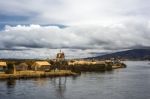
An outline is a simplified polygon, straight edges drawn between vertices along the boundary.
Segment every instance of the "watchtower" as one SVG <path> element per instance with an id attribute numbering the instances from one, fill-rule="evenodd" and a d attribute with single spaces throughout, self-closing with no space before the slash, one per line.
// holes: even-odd
<path id="1" fill-rule="evenodd" d="M 63 51 L 62 53 L 60 49 L 60 52 L 56 54 L 56 60 L 59 61 L 64 61 L 65 59 L 65 55 Z"/>

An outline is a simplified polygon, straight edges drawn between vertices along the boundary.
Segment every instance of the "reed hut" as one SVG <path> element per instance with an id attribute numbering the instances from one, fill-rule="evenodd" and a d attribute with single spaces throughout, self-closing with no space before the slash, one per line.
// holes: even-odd
<path id="1" fill-rule="evenodd" d="M 2 71 L 2 72 L 6 70 L 7 65 L 6 62 L 0 62 L 0 71 Z"/>
<path id="2" fill-rule="evenodd" d="M 49 71 L 51 67 L 51 64 L 49 62 L 45 61 L 36 61 L 36 63 L 35 61 L 31 67 L 32 70 L 39 71 Z"/>
<path id="3" fill-rule="evenodd" d="M 17 65 L 16 66 L 16 70 L 19 71 L 23 71 L 28 70 L 28 65 L 25 63 L 21 63 Z"/>

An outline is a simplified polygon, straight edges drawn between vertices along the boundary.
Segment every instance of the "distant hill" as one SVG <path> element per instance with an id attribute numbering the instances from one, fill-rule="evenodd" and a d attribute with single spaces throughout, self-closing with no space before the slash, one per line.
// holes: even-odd
<path id="1" fill-rule="evenodd" d="M 132 60 L 150 60 L 150 49 L 131 49 L 133 50 L 122 51 L 114 53 L 104 55 L 95 57 L 87 58 L 90 59 L 92 58 L 93 59 L 103 59 L 118 58 Z"/>

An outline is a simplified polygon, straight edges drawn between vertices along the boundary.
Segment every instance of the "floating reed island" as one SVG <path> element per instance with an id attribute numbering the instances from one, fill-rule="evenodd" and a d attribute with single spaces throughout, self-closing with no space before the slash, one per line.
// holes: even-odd
<path id="1" fill-rule="evenodd" d="M 91 60 L 93 61 L 89 60 L 79 60 L 77 61 L 69 61 L 67 66 L 66 67 L 62 67 L 63 69 L 66 68 L 70 70 L 79 72 L 86 71 L 90 72 L 95 71 L 108 71 L 119 68 L 125 68 L 126 66 L 124 63 L 120 62 L 114 62 L 110 60 L 100 61 L 95 61 Z"/>
<path id="2" fill-rule="evenodd" d="M 49 77 L 66 76 L 76 76 L 82 72 L 93 72 L 108 71 L 119 68 L 124 68 L 127 66 L 119 60 L 118 59 L 114 60 L 85 60 L 81 59 L 75 60 L 65 60 L 65 54 L 62 52 L 58 53 L 57 52 L 56 59 L 50 60 L 31 60 L 33 59 L 27 60 L 1 60 L 0 63 L 0 79 L 14 79 L 31 78 Z"/>

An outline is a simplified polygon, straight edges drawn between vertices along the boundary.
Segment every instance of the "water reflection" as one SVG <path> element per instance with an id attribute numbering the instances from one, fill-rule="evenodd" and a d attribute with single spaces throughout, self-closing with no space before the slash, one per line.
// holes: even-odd
<path id="1" fill-rule="evenodd" d="M 32 80 L 35 82 L 33 83 L 40 87 L 45 86 L 48 84 L 48 79 L 44 78 L 37 78 Z"/>
<path id="2" fill-rule="evenodd" d="M 53 78 L 52 81 L 52 86 L 53 84 L 56 91 L 57 95 L 59 99 L 64 99 L 64 94 L 66 90 L 67 78 L 68 77 L 61 77 L 57 78 Z"/>
<path id="3" fill-rule="evenodd" d="M 10 94 L 14 92 L 15 90 L 14 89 L 16 84 L 16 80 L 10 79 L 12 80 L 7 80 L 6 82 L 7 90 L 7 94 Z"/>
<path id="4" fill-rule="evenodd" d="M 7 88 L 14 88 L 16 84 L 16 80 L 12 79 L 11 80 L 7 80 L 6 84 L 7 86 Z"/>

